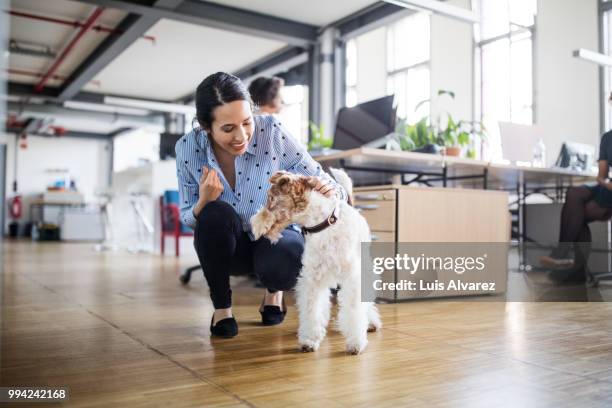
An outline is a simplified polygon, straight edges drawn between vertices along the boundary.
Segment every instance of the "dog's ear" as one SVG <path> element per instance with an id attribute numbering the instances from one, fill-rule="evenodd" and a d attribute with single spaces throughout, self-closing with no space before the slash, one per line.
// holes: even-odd
<path id="1" fill-rule="evenodd" d="M 288 192 L 291 179 L 291 173 L 284 171 L 278 171 L 272 175 L 269 180 L 271 184 L 276 186 L 281 192 L 286 193 Z"/>
<path id="2" fill-rule="evenodd" d="M 304 186 L 311 189 L 315 187 L 319 181 L 317 177 L 313 176 L 306 176 L 301 178 L 301 182 L 305 185 Z"/>

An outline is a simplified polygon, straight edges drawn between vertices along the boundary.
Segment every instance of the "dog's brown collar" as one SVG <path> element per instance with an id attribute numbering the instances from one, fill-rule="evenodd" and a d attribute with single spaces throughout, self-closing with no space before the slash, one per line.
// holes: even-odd
<path id="1" fill-rule="evenodd" d="M 315 233 L 320 232 L 332 225 L 336 223 L 338 219 L 338 212 L 339 206 L 337 203 L 329 217 L 322 222 L 312 227 L 302 226 L 302 232 L 305 236 L 310 233 Z"/>

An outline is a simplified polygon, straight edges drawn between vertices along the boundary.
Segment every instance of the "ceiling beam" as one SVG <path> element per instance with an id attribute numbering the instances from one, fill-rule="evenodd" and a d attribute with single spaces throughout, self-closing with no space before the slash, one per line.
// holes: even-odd
<path id="1" fill-rule="evenodd" d="M 272 68 L 286 64 L 290 64 L 293 60 L 297 61 L 294 65 L 282 67 L 286 70 L 305 61 L 298 60 L 301 56 L 305 56 L 307 50 L 301 47 L 293 46 L 289 46 L 266 56 L 248 65 L 233 73 L 236 76 L 243 80 L 249 79 L 250 78 Z M 195 98 L 195 93 L 191 93 L 180 98 L 175 101 L 177 103 L 189 104 L 193 102 Z"/>
<path id="2" fill-rule="evenodd" d="M 317 34 L 317 26 L 246 10 L 198 0 L 184 0 L 173 10 L 149 6 L 138 0 L 78 0 L 81 2 L 99 6 L 118 9 L 132 13 L 159 19 L 163 18 L 240 33 L 248 35 L 271 39 L 294 45 L 305 45 L 316 42 Z"/>
<path id="3" fill-rule="evenodd" d="M 125 50 L 145 33 L 150 27 L 154 25 L 157 19 L 133 14 L 128 14 L 120 23 L 116 28 L 124 33 L 117 35 L 110 35 L 84 60 L 66 80 L 62 86 L 57 97 L 58 101 L 65 101 L 71 99 L 77 95 L 85 85 L 95 78 L 96 75 L 100 72 Z"/>
<path id="4" fill-rule="evenodd" d="M 414 12 L 396 5 L 383 2 L 379 2 L 341 19 L 329 25 L 338 28 L 341 37 L 346 38 L 354 37 L 362 33 L 372 30 L 404 16 Z"/>
<path id="5" fill-rule="evenodd" d="M 61 102 L 71 99 L 80 92 L 82 88 L 107 66 L 130 46 L 147 32 L 155 23 L 159 21 L 159 17 L 129 13 L 118 25 L 115 29 L 122 33 L 118 35 L 109 35 L 105 39 L 76 69 L 64 83 L 61 88 L 57 98 Z M 178 6 L 183 0 L 155 0 L 150 7 L 161 7 L 166 10 L 171 10 Z"/>
<path id="6" fill-rule="evenodd" d="M 233 74 L 243 80 L 252 77 L 262 72 L 285 63 L 295 58 L 306 54 L 306 49 L 299 47 L 287 47 L 278 51 L 256 61 L 244 67 L 235 73 Z"/>

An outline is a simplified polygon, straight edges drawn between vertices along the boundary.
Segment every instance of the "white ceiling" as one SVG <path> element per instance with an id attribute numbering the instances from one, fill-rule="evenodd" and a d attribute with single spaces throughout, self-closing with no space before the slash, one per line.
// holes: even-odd
<path id="1" fill-rule="evenodd" d="M 155 43 L 142 38 L 138 40 L 99 73 L 84 89 L 88 91 L 121 95 L 133 97 L 172 100 L 192 93 L 200 81 L 207 75 L 217 71 L 234 72 L 286 46 L 282 42 L 170 20 L 161 20 L 145 34 L 156 37 Z M 320 26 L 330 23 L 377 2 L 377 0 L 261 0 L 211 0 L 217 3 Z M 47 45 L 59 54 L 76 32 L 75 28 L 12 16 L 10 35 L 13 39 Z M 10 9 L 72 20 L 85 21 L 96 7 L 74 1 L 62 0 L 45 1 L 37 0 L 12 0 Z M 82 39 L 58 69 L 55 74 L 66 79 L 109 34 L 89 31 Z M 54 61 L 48 58 L 10 54 L 9 65 L 12 70 L 24 70 L 41 74 L 45 73 Z M 112 28 L 116 26 L 127 13 L 112 9 L 106 9 L 96 23 Z M 34 84 L 41 78 L 22 75 L 9 74 L 9 81 Z M 62 85 L 62 80 L 50 79 L 48 86 L 57 87 Z"/>
<path id="2" fill-rule="evenodd" d="M 287 19 L 319 26 L 326 25 L 349 15 L 377 2 L 379 0 L 270 0 L 206 0 L 211 2 L 270 15 Z"/>
<path id="3" fill-rule="evenodd" d="M 14 16 L 10 17 L 10 39 L 49 46 L 58 55 L 78 31 L 74 27 Z M 34 0 L 12 0 L 11 5 L 11 10 L 67 20 L 77 20 L 83 22 L 94 11 L 95 7 L 83 3 L 61 0 L 46 1 Z M 87 55 L 91 53 L 108 34 L 91 31 L 86 33 L 56 71 L 56 75 L 63 77 L 68 77 Z M 48 58 L 9 54 L 9 68 L 42 74 L 46 72 L 53 63 L 53 59 Z M 114 28 L 126 13 L 112 9 L 106 9 L 94 24 Z M 30 76 L 10 74 L 9 81 L 25 83 L 37 83 L 40 78 Z M 58 86 L 63 81 L 49 80 L 48 86 Z"/>
<path id="4" fill-rule="evenodd" d="M 218 71 L 234 72 L 240 69 L 252 62 L 285 47 L 285 43 L 169 20 L 161 20 L 146 33 L 156 37 L 156 44 L 140 40 L 133 44 L 94 79 L 99 82 L 99 86 L 89 84 L 85 89 L 90 91 L 166 100 L 176 99 L 194 92 L 198 84 L 205 76 Z"/>

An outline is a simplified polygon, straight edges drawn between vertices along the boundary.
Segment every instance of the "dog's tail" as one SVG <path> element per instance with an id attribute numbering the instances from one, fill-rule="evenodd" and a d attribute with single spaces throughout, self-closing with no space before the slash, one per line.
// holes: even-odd
<path id="1" fill-rule="evenodd" d="M 351 179 L 344 170 L 335 168 L 329 168 L 330 172 L 334 178 L 346 191 L 348 195 L 348 203 L 352 206 L 354 201 L 353 198 L 353 183 Z"/>

